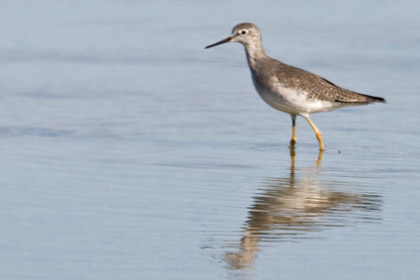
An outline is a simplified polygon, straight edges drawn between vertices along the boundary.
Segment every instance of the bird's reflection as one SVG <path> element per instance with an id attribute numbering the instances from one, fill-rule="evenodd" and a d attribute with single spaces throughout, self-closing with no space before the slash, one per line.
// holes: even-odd
<path id="1" fill-rule="evenodd" d="M 361 219 L 368 222 L 379 219 L 374 213 L 381 209 L 382 198 L 377 194 L 351 193 L 340 191 L 340 187 L 343 187 L 343 183 L 317 179 L 322 171 L 321 167 L 323 152 L 319 154 L 315 166 L 303 169 L 295 169 L 295 163 L 296 155 L 292 149 L 290 175 L 286 178 L 269 178 L 263 181 L 263 192 L 255 196 L 253 204 L 249 209 L 249 214 L 244 226 L 243 235 L 237 249 L 226 253 L 225 257 L 229 267 L 233 269 L 246 269 L 252 267 L 263 242 L 266 246 L 270 242 L 284 242 L 297 241 L 307 238 L 312 238 L 310 232 L 320 232 L 328 228 L 345 226 Z"/>

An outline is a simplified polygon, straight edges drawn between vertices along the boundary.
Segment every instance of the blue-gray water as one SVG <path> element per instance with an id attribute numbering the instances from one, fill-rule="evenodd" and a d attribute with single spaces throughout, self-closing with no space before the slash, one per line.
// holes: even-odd
<path id="1" fill-rule="evenodd" d="M 417 279 L 420 272 L 420 133 L 420 4 L 415 1 L 356 1 L 228 1 L 154 1 L 11 1 L 2 3 L 0 11 L 0 151 L 0 279 L 346 279 Z M 242 46 L 229 44 L 204 51 L 204 46 L 226 37 L 234 24 L 249 20 L 260 26 L 267 54 L 285 62 L 310 70 L 340 85 L 360 92 L 385 97 L 389 103 L 349 108 L 313 116 L 313 120 L 323 133 L 327 151 L 320 155 L 313 131 L 303 119 L 298 119 L 296 159 L 293 164 L 288 148 L 291 132 L 290 117 L 265 105 L 253 89 Z"/>

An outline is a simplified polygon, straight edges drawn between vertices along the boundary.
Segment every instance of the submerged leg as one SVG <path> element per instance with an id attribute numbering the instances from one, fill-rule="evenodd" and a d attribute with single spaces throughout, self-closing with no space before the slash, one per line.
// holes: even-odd
<path id="1" fill-rule="evenodd" d="M 309 115 L 302 115 L 308 122 L 311 126 L 314 131 L 319 142 L 320 150 L 323 151 L 325 150 L 323 142 L 322 135 L 320 131 L 311 120 L 309 117 Z"/>
<path id="2" fill-rule="evenodd" d="M 323 156 L 324 150 L 320 150 L 319 153 L 318 158 L 316 162 L 316 167 L 320 167 L 322 163 Z"/>
<path id="3" fill-rule="evenodd" d="M 296 115 L 291 115 L 292 121 L 292 138 L 290 142 L 290 146 L 289 147 L 291 150 L 295 148 L 294 147 L 297 141 L 296 134 Z"/>

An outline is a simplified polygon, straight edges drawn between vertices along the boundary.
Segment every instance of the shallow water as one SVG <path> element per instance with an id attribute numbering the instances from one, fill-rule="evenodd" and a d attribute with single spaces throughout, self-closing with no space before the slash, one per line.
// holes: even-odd
<path id="1" fill-rule="evenodd" d="M 4 23 L 0 29 L 1 92 L 0 113 L 0 148 L 2 152 L 0 186 L 0 279 L 278 279 L 416 279 L 419 272 L 420 194 L 420 104 L 419 4 L 413 1 L 393 2 L 355 1 L 344 3 L 333 1 L 268 2 L 263 5 L 244 1 L 202 3 L 161 1 L 155 3 L 98 1 L 62 3 L 47 1 L 39 4 L 16 1 L 5 5 L 0 14 Z M 291 132 L 290 117 L 265 105 L 253 89 L 242 48 L 234 43 L 204 51 L 204 46 L 226 37 L 233 25 L 242 21 L 252 21 L 260 27 L 268 55 L 317 73 L 340 85 L 360 92 L 385 97 L 389 103 L 350 108 L 311 117 L 324 134 L 326 152 L 319 155 L 317 142 L 309 125 L 301 118 L 297 124 L 298 141 L 295 156 L 291 156 L 288 148 Z"/>

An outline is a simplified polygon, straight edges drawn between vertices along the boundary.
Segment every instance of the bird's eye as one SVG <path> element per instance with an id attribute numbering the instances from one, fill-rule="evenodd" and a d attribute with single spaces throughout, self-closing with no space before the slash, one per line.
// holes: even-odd
<path id="1" fill-rule="evenodd" d="M 248 32 L 246 30 L 242 30 L 238 33 L 240 33 L 240 35 L 244 35 Z"/>

